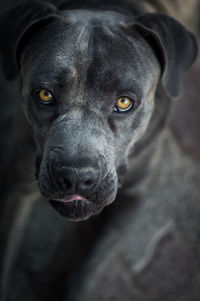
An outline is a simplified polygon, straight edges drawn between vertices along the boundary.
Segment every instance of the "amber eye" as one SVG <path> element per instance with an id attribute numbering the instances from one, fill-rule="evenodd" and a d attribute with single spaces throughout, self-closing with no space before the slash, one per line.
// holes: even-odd
<path id="1" fill-rule="evenodd" d="M 128 111 L 133 106 L 134 102 L 128 97 L 120 97 L 117 102 L 115 106 L 114 111 L 123 112 Z"/>
<path id="2" fill-rule="evenodd" d="M 53 101 L 53 96 L 51 92 L 45 89 L 41 89 L 43 90 L 39 90 L 38 93 L 39 98 L 40 102 L 42 102 L 44 104 L 48 104 Z"/>

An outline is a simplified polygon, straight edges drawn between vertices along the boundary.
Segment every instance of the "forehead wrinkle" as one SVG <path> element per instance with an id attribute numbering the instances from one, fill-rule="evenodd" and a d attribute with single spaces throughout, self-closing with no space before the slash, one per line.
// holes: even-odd
<path id="1" fill-rule="evenodd" d="M 86 23 L 81 29 L 77 39 L 75 53 L 76 51 L 76 57 L 74 63 L 74 73 L 73 71 L 74 79 L 73 85 L 74 89 L 73 88 L 74 92 L 78 98 L 83 100 L 85 98 L 86 88 L 86 77 L 87 71 L 91 63 L 93 56 L 93 42 L 90 42 L 94 40 L 93 39 L 92 27 L 90 23 Z"/>
<path id="2" fill-rule="evenodd" d="M 87 44 L 88 34 L 86 30 L 87 28 L 88 30 L 88 25 L 86 22 L 82 28 L 79 34 L 77 39 L 77 43 L 79 46 L 79 48 L 84 49 L 86 47 L 87 49 Z M 87 41 L 85 41 L 83 43 L 83 39 Z"/>
<path id="3" fill-rule="evenodd" d="M 112 28 L 106 24 L 102 23 L 100 20 L 93 18 L 83 25 L 78 36 L 78 39 L 76 39 L 76 53 L 78 54 L 77 59 L 79 64 L 84 63 L 86 66 L 90 64 L 94 56 L 94 50 L 99 56 L 99 50 L 104 48 L 105 51 L 105 43 L 107 47 L 107 45 L 114 43 L 116 43 L 112 41 L 116 39 L 116 33 L 113 33 Z"/>

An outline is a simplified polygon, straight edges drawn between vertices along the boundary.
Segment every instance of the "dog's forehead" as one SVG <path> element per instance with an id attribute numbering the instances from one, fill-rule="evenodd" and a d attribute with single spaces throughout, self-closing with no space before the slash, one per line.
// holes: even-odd
<path id="1" fill-rule="evenodd" d="M 34 37 L 27 47 L 23 56 L 23 63 L 25 72 L 26 80 L 29 80 L 29 85 L 36 79 L 43 81 L 55 82 L 55 78 L 62 78 L 63 82 L 67 81 L 70 77 L 80 82 L 85 82 L 86 78 L 89 79 L 90 83 L 95 81 L 100 83 L 105 74 L 109 74 L 109 80 L 113 77 L 123 81 L 123 77 L 135 79 L 140 84 L 145 78 L 149 78 L 149 74 L 152 70 L 152 66 L 155 62 L 155 57 L 151 49 L 140 35 L 135 31 L 130 38 L 124 30 L 125 24 L 131 21 L 121 14 L 112 12 L 90 12 L 81 10 L 70 11 L 65 14 L 62 22 L 55 21 L 47 25 Z"/>

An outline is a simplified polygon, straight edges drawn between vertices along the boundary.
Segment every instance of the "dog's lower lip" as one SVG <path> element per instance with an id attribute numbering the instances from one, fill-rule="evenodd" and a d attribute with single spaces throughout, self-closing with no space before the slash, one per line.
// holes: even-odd
<path id="1" fill-rule="evenodd" d="M 63 216 L 69 219 L 69 220 L 78 221 L 84 220 L 91 216 L 95 211 L 96 207 L 94 203 L 79 195 L 73 195 L 65 199 L 49 200 L 51 205 Z"/>
<path id="2" fill-rule="evenodd" d="M 55 201 L 63 202 L 64 203 L 68 203 L 76 200 L 77 201 L 82 201 L 86 199 L 80 195 L 76 194 L 75 194 L 73 195 L 72 195 L 66 198 L 59 199 L 55 199 Z"/>

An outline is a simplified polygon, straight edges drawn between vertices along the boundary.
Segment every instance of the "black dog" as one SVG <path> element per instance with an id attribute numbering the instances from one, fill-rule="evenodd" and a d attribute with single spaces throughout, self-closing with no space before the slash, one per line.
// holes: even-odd
<path id="1" fill-rule="evenodd" d="M 169 99 L 163 96 L 155 102 L 155 94 L 160 80 L 168 98 L 177 98 L 180 94 L 184 73 L 194 60 L 196 56 L 197 49 L 194 37 L 179 23 L 166 15 L 158 14 L 139 14 L 139 8 L 134 4 L 117 1 L 114 5 L 106 1 L 86 2 L 79 5 L 66 2 L 57 7 L 44 2 L 33 1 L 20 4 L 1 16 L 0 22 L 1 50 L 3 61 L 3 70 L 8 80 L 18 76 L 20 83 L 20 90 L 24 111 L 34 129 L 37 147 L 36 174 L 41 194 L 64 216 L 71 220 L 80 221 L 97 214 L 106 206 L 115 200 L 118 188 L 123 182 L 123 178 L 127 171 L 128 157 L 139 152 L 142 144 L 148 145 L 147 140 L 153 139 L 155 133 L 166 116 L 170 105 Z M 130 293 L 126 300 L 146 300 L 144 295 Z M 105 300 L 97 297 L 82 297 L 77 300 Z M 134 167 L 137 177 L 141 173 Z M 133 176 L 132 185 L 134 181 L 134 170 L 130 169 Z M 164 106 L 158 110 L 158 102 Z M 113 297 L 105 297 L 107 301 Z M 43 296 L 39 300 L 46 300 Z"/>
<path id="2" fill-rule="evenodd" d="M 127 158 L 131 148 L 144 133 L 152 115 L 154 104 L 154 94 L 161 74 L 163 85 L 168 95 L 175 98 L 179 95 L 184 71 L 193 62 L 196 52 L 194 38 L 179 24 L 167 16 L 149 14 L 136 17 L 131 14 L 124 14 L 108 9 L 74 10 L 58 10 L 53 6 L 41 2 L 34 2 L 27 5 L 20 5 L 6 14 L 1 20 L 3 28 L 8 28 L 3 31 L 5 42 L 2 46 L 4 69 L 9 79 L 13 78 L 20 70 L 21 86 L 21 91 L 24 109 L 34 128 L 38 148 L 37 161 L 37 176 L 41 193 L 45 198 L 49 200 L 62 215 L 74 220 L 81 220 L 98 213 L 116 198 L 120 170 L 125 170 Z M 16 22 L 11 21 L 15 15 Z"/>

